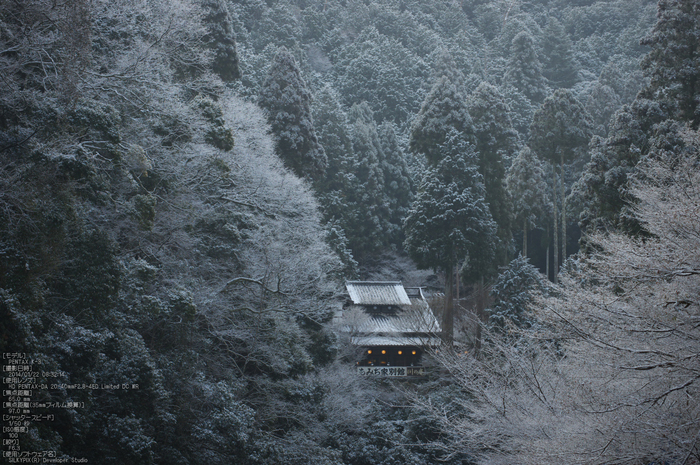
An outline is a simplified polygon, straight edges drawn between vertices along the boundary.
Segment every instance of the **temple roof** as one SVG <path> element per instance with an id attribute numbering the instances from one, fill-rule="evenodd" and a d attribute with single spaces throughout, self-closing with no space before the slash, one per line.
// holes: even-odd
<path id="1" fill-rule="evenodd" d="M 401 282 L 395 281 L 386 282 L 372 281 L 347 281 L 346 288 L 354 305 L 411 305 L 411 302 Z"/>
<path id="2" fill-rule="evenodd" d="M 359 346 L 398 346 L 437 347 L 441 345 L 441 340 L 436 336 L 403 336 L 390 335 L 386 336 L 352 336 L 352 344 Z"/>
<path id="3" fill-rule="evenodd" d="M 403 307 L 393 314 L 367 314 L 367 318 L 355 322 L 353 332 L 364 333 L 402 334 L 415 333 L 436 333 L 440 331 L 440 327 L 435 317 L 425 302 L 416 302 L 410 306 Z"/>
<path id="4" fill-rule="evenodd" d="M 410 288 L 411 298 L 400 282 L 349 281 L 346 285 L 352 304 L 344 309 L 341 326 L 345 332 L 352 334 L 352 343 L 356 345 L 383 345 L 392 346 L 396 345 L 433 346 L 440 345 L 437 336 L 441 330 L 438 322 L 419 288 Z"/>

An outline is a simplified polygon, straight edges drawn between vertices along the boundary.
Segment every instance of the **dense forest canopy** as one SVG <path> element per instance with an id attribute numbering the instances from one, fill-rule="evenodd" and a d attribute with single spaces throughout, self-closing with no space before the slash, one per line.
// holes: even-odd
<path id="1" fill-rule="evenodd" d="M 32 401 L 57 403 L 51 421 L 34 421 L 15 438 L 20 449 L 103 464 L 248 464 L 695 463 L 700 461 L 698 406 L 699 217 L 700 97 L 700 3 L 696 0 L 449 1 L 403 0 L 0 0 L 0 342 L 3 354 L 27 354 L 39 368 Z M 431 360 L 441 366 L 422 379 L 398 384 L 355 374 L 356 351 L 333 321 L 344 300 L 345 279 L 408 279 L 446 295 L 439 306 L 446 343 Z M 75 388 L 115 383 L 139 388 Z"/>

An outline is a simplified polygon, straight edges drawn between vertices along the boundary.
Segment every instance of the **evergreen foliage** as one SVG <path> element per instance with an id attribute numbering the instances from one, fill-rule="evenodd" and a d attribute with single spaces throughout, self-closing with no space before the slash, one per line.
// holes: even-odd
<path id="1" fill-rule="evenodd" d="M 569 90 L 559 89 L 549 96 L 535 114 L 530 133 L 529 145 L 539 156 L 553 164 L 572 161 L 580 148 L 585 147 L 591 136 L 591 125 L 590 117 L 583 106 Z"/>
<path id="2" fill-rule="evenodd" d="M 641 69 L 637 60 L 633 60 L 623 55 L 614 55 L 611 59 L 603 68 L 600 73 L 598 80 L 600 85 L 611 87 L 624 104 L 631 104 L 634 100 L 641 89 L 644 82 L 643 74 Z"/>
<path id="3" fill-rule="evenodd" d="M 344 96 L 348 105 L 363 101 L 369 102 L 373 111 L 394 122 L 404 122 L 417 110 L 421 100 L 423 83 L 429 71 L 423 60 L 407 49 L 398 41 L 381 34 L 373 27 L 365 28 L 357 39 L 339 51 L 337 61 L 339 68 L 344 72 L 338 76 L 338 87 Z"/>
<path id="4" fill-rule="evenodd" d="M 473 282 L 493 271 L 495 251 L 497 246 L 497 228 L 485 199 L 485 190 L 482 177 L 478 170 L 478 157 L 473 146 L 456 129 L 450 129 L 443 144 L 439 148 L 439 161 L 436 166 L 427 167 L 416 197 L 404 222 L 405 241 L 404 248 L 421 269 L 431 268 L 446 273 L 446 303 L 442 317 L 443 338 L 448 344 L 452 343 L 454 331 L 453 295 L 452 286 L 455 268 L 462 262 L 463 277 Z"/>
<path id="5" fill-rule="evenodd" d="M 410 203 L 413 191 L 412 180 L 403 151 L 391 123 L 385 122 L 379 129 L 376 125 L 371 108 L 366 102 L 353 106 L 347 116 L 327 88 L 321 95 L 322 101 L 318 110 L 321 140 L 329 147 L 329 165 L 327 175 L 315 183 L 323 209 L 324 220 L 343 230 L 343 236 L 347 238 L 347 245 L 355 256 L 361 259 L 387 248 L 399 248 L 402 241 L 401 223 Z"/>
<path id="6" fill-rule="evenodd" d="M 403 220 L 406 216 L 413 198 L 414 189 L 412 177 L 409 170 L 405 154 L 398 139 L 394 125 L 386 120 L 379 127 L 379 137 L 384 157 L 381 164 L 384 175 L 384 186 L 389 205 L 389 243 L 395 246 L 400 246 L 403 241 L 401 225 Z"/>
<path id="7" fill-rule="evenodd" d="M 642 65 L 646 75 L 652 79 L 643 92 L 644 97 L 663 103 L 672 118 L 689 123 L 691 127 L 696 128 L 700 125 L 700 89 L 698 88 L 700 80 L 700 54 L 698 49 L 700 33 L 700 5 L 694 0 L 663 0 L 658 3 L 657 21 L 650 35 L 644 39 L 643 44 L 651 47 L 650 51 L 644 58 Z"/>
<path id="8" fill-rule="evenodd" d="M 466 78 L 463 72 L 448 49 L 441 47 L 433 53 L 434 57 L 431 61 L 433 63 L 431 67 L 432 72 L 431 77 L 431 82 L 437 82 L 441 77 L 445 77 L 459 89 L 463 89 L 466 83 Z"/>
<path id="9" fill-rule="evenodd" d="M 572 42 L 560 22 L 555 17 L 550 16 L 544 33 L 543 46 L 543 52 L 546 59 L 544 65 L 543 73 L 553 87 L 558 88 L 570 88 L 577 82 L 578 78 L 577 74 L 578 66 L 573 57 Z"/>
<path id="10" fill-rule="evenodd" d="M 479 155 L 479 171 L 483 176 L 485 188 L 485 199 L 488 204 L 492 216 L 498 227 L 498 235 L 504 250 L 498 254 L 500 260 L 506 256 L 512 238 L 512 206 L 506 190 L 505 181 L 505 166 L 511 162 L 518 145 L 518 134 L 514 129 L 509 117 L 509 109 L 502 95 L 496 87 L 482 82 L 470 96 L 467 103 L 469 113 L 472 117 L 476 139 L 476 149 Z"/>
<path id="11" fill-rule="evenodd" d="M 552 202 L 554 214 L 554 269 L 555 283 L 558 270 L 558 256 L 557 243 L 559 234 L 557 225 L 561 224 L 562 261 L 566 260 L 567 225 L 566 212 L 566 185 L 564 167 L 565 163 L 573 160 L 587 144 L 592 134 L 592 122 L 584 107 L 573 95 L 569 90 L 559 89 L 545 100 L 534 116 L 530 132 L 529 146 L 541 157 L 552 164 Z M 560 165 L 561 209 L 561 223 L 557 212 L 558 203 L 556 173 L 556 167 L 557 161 Z"/>
<path id="12" fill-rule="evenodd" d="M 490 292 L 494 300 L 489 311 L 489 325 L 498 330 L 504 332 L 514 328 L 529 328 L 535 324 L 535 317 L 530 310 L 535 302 L 537 294 L 545 290 L 546 284 L 544 276 L 521 255 L 511 261 L 507 269 L 500 273 Z"/>
<path id="13" fill-rule="evenodd" d="M 351 247 L 355 255 L 359 256 L 378 251 L 384 246 L 388 244 L 390 225 L 389 220 L 390 213 L 388 199 L 386 194 L 385 177 L 382 165 L 385 158 L 372 112 L 367 102 L 352 107 L 349 113 L 352 124 L 352 131 L 351 135 L 354 157 L 351 161 L 347 175 L 352 177 L 347 203 L 351 210 L 353 218 L 346 223 Z"/>
<path id="14" fill-rule="evenodd" d="M 520 151 L 508 170 L 506 178 L 506 186 L 512 200 L 514 217 L 517 224 L 523 226 L 523 236 L 522 257 L 527 258 L 528 233 L 531 228 L 542 222 L 548 209 L 549 201 L 547 193 L 547 184 L 545 178 L 545 173 L 540 161 L 529 147 L 525 146 Z"/>
<path id="15" fill-rule="evenodd" d="M 317 130 L 319 141 L 323 146 L 328 158 L 328 162 L 326 170 L 326 175 L 315 181 L 314 185 L 316 190 L 322 197 L 343 188 L 344 175 L 348 170 L 347 165 L 354 157 L 350 132 L 350 123 L 348 117 L 341 104 L 339 97 L 332 87 L 326 85 L 318 91 L 313 103 L 313 109 L 314 123 Z"/>
<path id="16" fill-rule="evenodd" d="M 591 116 L 593 127 L 593 132 L 597 135 L 604 137 L 607 135 L 608 129 L 612 118 L 615 112 L 622 106 L 620 98 L 613 88 L 607 85 L 598 83 L 592 90 L 586 99 L 585 106 L 586 110 Z"/>
<path id="17" fill-rule="evenodd" d="M 462 134 L 466 141 L 471 144 L 475 143 L 473 124 L 462 93 L 457 88 L 447 77 L 442 76 L 434 84 L 412 124 L 410 133 L 409 148 L 415 153 L 424 155 L 432 166 L 436 166 L 441 160 L 440 146 L 444 144 L 447 139 L 447 134 L 452 130 Z"/>
<path id="18" fill-rule="evenodd" d="M 213 71 L 225 82 L 230 82 L 240 78 L 239 61 L 232 21 L 227 7 L 223 0 L 203 0 L 202 5 L 204 11 L 203 22 L 206 26 L 208 30 L 208 34 L 202 38 L 214 52 L 214 56 L 212 66 Z"/>
<path id="19" fill-rule="evenodd" d="M 504 83 L 513 87 L 522 93 L 531 101 L 535 103 L 539 103 L 543 101 L 547 93 L 547 88 L 546 81 L 542 73 L 542 66 L 538 57 L 537 51 L 534 40 L 530 33 L 526 31 L 522 31 L 513 38 L 509 53 Z"/>
<path id="20" fill-rule="evenodd" d="M 300 177 L 318 179 L 324 175 L 327 163 L 327 156 L 316 135 L 311 112 L 311 95 L 307 88 L 300 71 L 292 54 L 283 47 L 275 57 L 260 92 L 259 103 L 268 113 L 268 119 L 273 131 L 277 137 L 277 153 L 287 166 Z"/>
<path id="21" fill-rule="evenodd" d="M 637 165 L 643 157 L 665 151 L 671 146 L 676 151 L 681 152 L 685 150 L 685 143 L 678 135 L 680 123 L 666 119 L 667 115 L 659 103 L 639 98 L 629 106 L 625 106 L 615 114 L 614 122 L 607 139 L 593 139 L 591 143 L 591 159 L 577 184 L 572 189 L 579 206 L 581 226 L 591 230 L 619 228 L 633 234 L 643 234 L 643 229 L 634 216 L 633 209 L 634 199 L 629 193 L 627 187 L 630 177 L 634 174 Z"/>
<path id="22" fill-rule="evenodd" d="M 635 201 L 628 191 L 629 176 L 635 172 L 637 164 L 648 155 L 654 157 L 669 150 L 680 152 L 685 151 L 685 142 L 677 135 L 683 124 L 697 128 L 697 102 L 697 61 L 695 57 L 698 9 L 694 2 L 659 2 L 658 19 L 651 33 L 643 42 L 652 48 L 643 61 L 643 70 L 650 80 L 633 102 L 616 113 L 607 139 L 597 141 L 593 146 L 591 160 L 576 187 L 575 193 L 582 227 L 591 230 L 614 227 L 635 234 L 643 234 L 644 229 L 635 218 L 629 205 Z"/>
<path id="23" fill-rule="evenodd" d="M 416 198 L 404 223 L 406 235 L 406 249 L 420 267 L 450 271 L 464 256 L 469 256 L 471 266 L 477 273 L 490 265 L 489 260 L 493 257 L 495 226 L 485 199 L 485 189 L 483 185 L 483 178 L 478 171 L 478 157 L 473 147 L 455 130 L 448 132 L 446 142 L 439 147 L 442 157 L 436 167 L 427 168 L 418 190 Z"/>

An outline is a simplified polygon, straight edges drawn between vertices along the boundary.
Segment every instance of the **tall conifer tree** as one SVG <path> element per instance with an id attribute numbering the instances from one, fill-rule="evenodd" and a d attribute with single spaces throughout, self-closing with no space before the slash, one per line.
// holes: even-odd
<path id="1" fill-rule="evenodd" d="M 528 255 L 528 232 L 544 214 L 548 200 L 545 174 L 540 162 L 530 148 L 526 146 L 520 151 L 508 170 L 506 180 L 506 185 L 512 199 L 515 219 L 523 227 L 523 237 L 522 254 L 525 259 Z"/>
<path id="2" fill-rule="evenodd" d="M 208 29 L 208 34 L 203 38 L 214 52 L 212 67 L 213 71 L 225 82 L 230 82 L 240 78 L 239 61 L 234 32 L 230 14 L 226 5 L 222 0 L 202 0 L 202 5 L 204 12 L 203 21 Z"/>
<path id="3" fill-rule="evenodd" d="M 395 131 L 394 125 L 386 120 L 378 127 L 381 146 L 384 156 L 381 162 L 381 167 L 384 174 L 384 186 L 389 208 L 389 221 L 390 225 L 389 237 L 391 246 L 400 246 L 403 239 L 401 225 L 409 209 L 413 194 L 413 181 L 410 174 L 403 149 L 402 149 Z"/>
<path id="4" fill-rule="evenodd" d="M 646 98 L 658 100 L 667 105 L 674 119 L 690 123 L 693 128 L 700 126 L 700 3 L 696 0 L 660 0 L 658 5 L 657 22 L 651 34 L 642 41 L 643 45 L 651 46 L 651 51 L 644 59 L 642 65 L 646 75 L 652 79 L 642 94 Z"/>
<path id="5" fill-rule="evenodd" d="M 498 235 L 501 241 L 502 250 L 498 257 L 498 261 L 502 261 L 503 266 L 507 263 L 507 250 L 512 238 L 511 224 L 512 206 L 509 200 L 505 186 L 505 162 L 513 157 L 517 149 L 518 135 L 512 125 L 509 115 L 509 110 L 502 95 L 496 87 L 484 82 L 480 84 L 469 98 L 467 104 L 469 113 L 472 117 L 476 138 L 476 148 L 479 158 L 479 170 L 483 177 L 486 191 L 485 199 L 488 204 L 492 215 L 498 226 Z"/>
<path id="6" fill-rule="evenodd" d="M 325 173 L 327 162 L 327 156 L 316 135 L 311 112 L 311 94 L 307 88 L 293 55 L 283 46 L 276 56 L 269 70 L 268 75 L 260 91 L 259 105 L 267 111 L 268 120 L 277 139 L 277 153 L 288 168 L 301 177 L 317 179 Z"/>
<path id="7" fill-rule="evenodd" d="M 447 134 L 452 128 L 462 135 L 471 144 L 475 143 L 473 124 L 467 108 L 463 94 L 459 91 L 454 83 L 450 81 L 448 77 L 442 76 L 437 80 L 423 103 L 421 108 L 412 125 L 409 142 L 409 149 L 416 154 L 423 154 L 431 165 L 435 166 L 440 160 L 441 155 L 438 147 L 445 142 Z"/>
<path id="8" fill-rule="evenodd" d="M 510 49 L 504 81 L 506 85 L 512 86 L 518 90 L 534 103 L 539 103 L 543 101 L 547 93 L 547 86 L 546 81 L 542 73 L 542 66 L 538 56 L 534 40 L 531 34 L 527 31 L 522 31 L 516 35 L 513 39 Z"/>
<path id="9" fill-rule="evenodd" d="M 543 51 L 546 58 L 544 69 L 544 74 L 554 88 L 570 88 L 577 82 L 578 66 L 574 58 L 572 50 L 573 46 L 571 40 L 560 22 L 554 17 L 550 17 L 548 21 L 547 27 L 544 32 L 545 36 Z"/>
<path id="10" fill-rule="evenodd" d="M 556 164 L 560 164 L 561 184 L 562 220 L 561 232 L 562 242 L 562 260 L 566 259 L 566 204 L 564 172 L 564 164 L 574 158 L 577 150 L 587 145 L 592 135 L 592 124 L 590 118 L 582 104 L 578 102 L 570 91 L 565 89 L 559 89 L 549 96 L 535 114 L 531 125 L 529 145 L 539 156 L 551 163 L 553 168 L 552 195 L 554 214 L 554 278 L 556 283 L 558 268 L 558 252 L 557 248 L 558 236 L 557 226 L 559 220 L 557 210 L 558 205 L 557 194 Z"/>
<path id="11" fill-rule="evenodd" d="M 343 194 L 349 208 L 342 213 L 349 242 L 355 256 L 361 261 L 376 253 L 388 245 L 391 227 L 390 222 L 390 209 L 385 187 L 385 177 L 382 167 L 384 155 L 372 111 L 366 101 L 352 106 L 349 112 L 350 126 L 350 136 L 354 157 L 348 160 L 344 171 L 341 175 L 348 188 Z"/>
<path id="12" fill-rule="evenodd" d="M 446 301 L 442 323 L 445 340 L 450 343 L 453 339 L 454 319 L 452 294 L 455 268 L 463 257 L 468 257 L 466 268 L 473 279 L 492 263 L 495 249 L 494 241 L 497 227 L 492 218 L 484 197 L 485 193 L 481 175 L 478 171 L 478 157 L 474 149 L 457 130 L 450 129 L 443 144 L 438 147 L 440 157 L 436 165 L 427 168 L 416 198 L 404 223 L 406 238 L 404 245 L 407 251 L 421 269 L 432 268 L 444 272 L 446 277 Z"/>

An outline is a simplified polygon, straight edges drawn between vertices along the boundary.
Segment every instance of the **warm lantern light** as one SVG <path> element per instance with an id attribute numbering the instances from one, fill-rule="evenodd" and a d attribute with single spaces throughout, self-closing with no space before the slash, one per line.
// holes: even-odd
<path id="1" fill-rule="evenodd" d="M 414 349 L 412 352 L 413 355 L 416 355 L 416 351 Z"/>
<path id="2" fill-rule="evenodd" d="M 382 350 L 382 353 L 383 355 L 386 354 L 386 350 Z"/>
<path id="3" fill-rule="evenodd" d="M 402 355 L 402 351 L 400 349 L 398 352 L 398 355 Z"/>
<path id="4" fill-rule="evenodd" d="M 367 352 L 368 354 L 372 354 L 372 350 L 368 350 Z"/>

